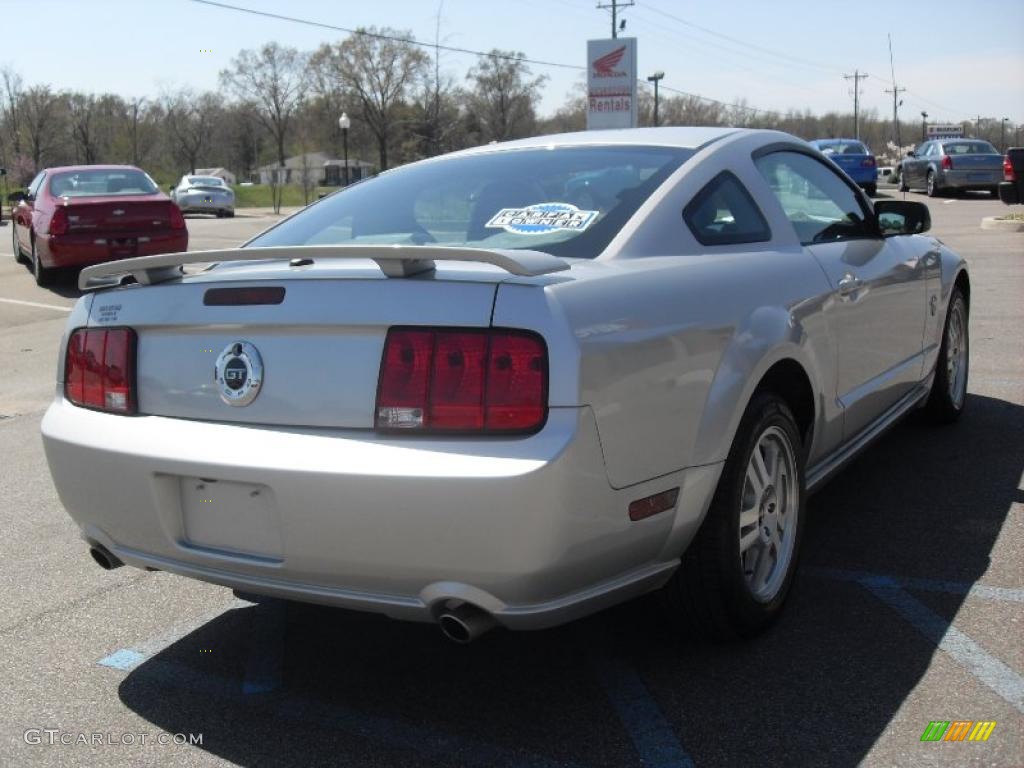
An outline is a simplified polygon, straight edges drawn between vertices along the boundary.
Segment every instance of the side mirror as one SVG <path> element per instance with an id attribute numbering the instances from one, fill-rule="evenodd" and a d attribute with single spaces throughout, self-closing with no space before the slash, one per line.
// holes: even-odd
<path id="1" fill-rule="evenodd" d="M 925 204 L 914 201 L 882 200 L 874 203 L 875 218 L 882 236 L 917 234 L 921 234 L 930 230 L 931 225 L 930 212 Z"/>
<path id="2" fill-rule="evenodd" d="M 906 157 L 910 157 L 911 158 L 916 157 L 916 152 L 913 150 L 908 150 L 906 154 Z"/>
<path id="3" fill-rule="evenodd" d="M 16 190 L 16 191 L 9 193 L 7 197 L 7 202 L 14 203 L 30 199 L 30 198 L 27 192 L 23 190 Z"/>

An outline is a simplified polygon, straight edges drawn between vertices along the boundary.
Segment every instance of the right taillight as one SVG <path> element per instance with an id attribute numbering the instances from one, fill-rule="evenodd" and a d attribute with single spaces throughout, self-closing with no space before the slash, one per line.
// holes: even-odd
<path id="1" fill-rule="evenodd" d="M 388 333 L 383 351 L 375 414 L 377 429 L 448 432 L 519 433 L 537 431 L 545 422 L 547 409 L 548 366 L 546 346 L 540 335 L 526 331 L 503 329 L 391 328 Z"/>
<path id="2" fill-rule="evenodd" d="M 1016 175 L 1009 157 L 1007 155 L 1003 160 L 1003 166 L 1004 180 L 1010 182 L 1016 182 Z"/>
<path id="3" fill-rule="evenodd" d="M 91 329 L 81 328 L 71 334 L 66 351 L 64 392 L 67 399 L 75 405 L 121 414 L 130 414 L 136 411 L 135 380 L 136 335 L 131 328 L 101 328 Z"/>

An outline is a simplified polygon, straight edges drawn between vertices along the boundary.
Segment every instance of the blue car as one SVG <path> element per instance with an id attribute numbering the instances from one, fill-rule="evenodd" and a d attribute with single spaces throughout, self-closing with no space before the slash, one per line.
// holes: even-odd
<path id="1" fill-rule="evenodd" d="M 821 139 L 808 142 L 827 156 L 872 197 L 876 195 L 878 174 L 876 158 L 861 141 L 853 139 Z"/>

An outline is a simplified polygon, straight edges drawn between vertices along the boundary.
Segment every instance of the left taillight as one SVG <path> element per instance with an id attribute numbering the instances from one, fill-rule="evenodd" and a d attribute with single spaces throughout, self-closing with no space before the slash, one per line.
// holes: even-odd
<path id="1" fill-rule="evenodd" d="M 861 163 L 862 167 L 872 168 L 876 166 L 876 158 L 873 156 L 867 156 Z"/>
<path id="2" fill-rule="evenodd" d="M 69 221 L 67 211 L 65 207 L 57 207 L 51 218 L 49 226 L 49 234 L 52 236 L 59 236 L 67 233 Z"/>
<path id="3" fill-rule="evenodd" d="M 953 165 L 953 161 L 951 156 L 945 155 L 942 159 L 941 165 L 942 169 L 947 170 L 952 170 L 954 166 Z"/>
<path id="4" fill-rule="evenodd" d="M 1016 182 L 1016 174 L 1008 155 L 1003 160 L 1003 167 L 1004 181 L 1012 182 Z"/>
<path id="5" fill-rule="evenodd" d="M 171 228 L 177 230 L 183 229 L 186 227 L 186 223 L 182 213 L 178 206 L 175 203 L 171 202 L 169 219 Z"/>
<path id="6" fill-rule="evenodd" d="M 136 412 L 135 370 L 137 339 L 135 331 L 130 328 L 79 328 L 70 335 L 66 352 L 64 393 L 66 398 L 75 405 L 120 414 L 132 414 Z"/>

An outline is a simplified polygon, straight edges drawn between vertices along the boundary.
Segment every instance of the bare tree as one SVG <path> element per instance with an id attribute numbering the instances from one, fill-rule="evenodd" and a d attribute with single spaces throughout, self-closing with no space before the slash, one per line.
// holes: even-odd
<path id="1" fill-rule="evenodd" d="M 20 110 L 22 94 L 22 79 L 17 73 L 8 68 L 2 68 L 0 72 L 0 80 L 2 80 L 3 92 L 0 96 L 0 124 L 4 131 L 0 132 L 0 158 L 3 158 L 5 164 L 12 164 L 14 158 L 20 156 L 22 152 L 21 141 L 21 127 Z"/>
<path id="2" fill-rule="evenodd" d="M 543 76 L 533 77 L 522 53 L 492 49 L 488 55 L 480 57 L 477 64 L 467 73 L 467 78 L 473 85 L 469 97 L 470 109 L 480 127 L 482 141 L 498 141 L 530 135 L 534 129 L 536 121 L 536 107 L 541 97 L 541 89 L 547 78 Z"/>
<path id="3" fill-rule="evenodd" d="M 53 92 L 47 84 L 33 87 L 24 92 L 19 109 L 28 152 L 36 168 L 44 167 L 43 161 L 53 153 L 60 137 L 65 109 L 61 109 L 61 97 Z"/>
<path id="4" fill-rule="evenodd" d="M 285 165 L 286 147 L 295 114 L 304 99 L 307 82 L 307 56 L 293 48 L 280 46 L 276 43 L 268 43 L 257 51 L 243 50 L 233 59 L 231 68 L 220 72 L 221 84 L 241 101 L 251 105 L 258 120 L 273 138 L 280 167 Z"/>
<path id="5" fill-rule="evenodd" d="M 427 62 L 427 56 L 413 44 L 411 33 L 385 28 L 360 29 L 337 46 L 324 45 L 313 55 L 310 68 L 320 71 L 320 80 L 339 93 L 350 93 L 359 104 L 360 116 L 375 138 L 378 146 L 381 171 L 388 169 L 388 148 L 394 127 L 399 119 L 397 115 L 410 89 L 421 75 Z"/>
<path id="6" fill-rule="evenodd" d="M 176 92 L 164 94 L 162 98 L 167 136 L 177 160 L 186 164 L 193 174 L 200 159 L 211 140 L 212 127 L 219 111 L 220 98 L 214 93 L 205 93 L 198 97 L 190 90 L 184 89 Z"/>
<path id="7" fill-rule="evenodd" d="M 93 164 L 97 163 L 98 149 L 97 123 L 98 119 L 98 100 L 93 94 L 71 93 L 68 98 L 70 124 L 72 139 L 76 147 L 79 160 L 86 164 Z"/>

